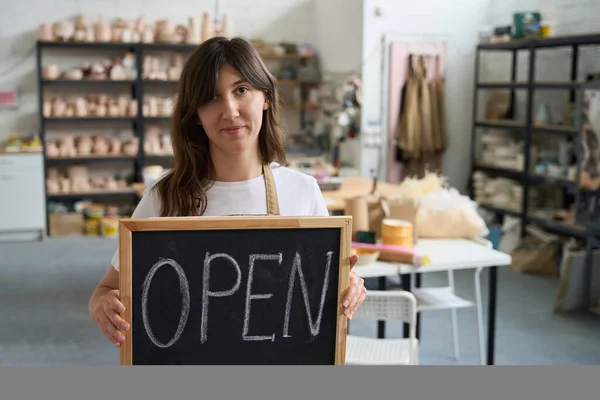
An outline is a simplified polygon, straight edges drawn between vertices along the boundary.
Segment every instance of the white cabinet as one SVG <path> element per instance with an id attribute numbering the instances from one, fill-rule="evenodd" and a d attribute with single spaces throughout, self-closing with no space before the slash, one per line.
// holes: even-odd
<path id="1" fill-rule="evenodd" d="M 8 154 L 0 154 L 0 240 L 37 239 L 41 239 L 45 230 L 45 191 L 43 167 L 43 158 L 41 154 L 30 153 Z"/>

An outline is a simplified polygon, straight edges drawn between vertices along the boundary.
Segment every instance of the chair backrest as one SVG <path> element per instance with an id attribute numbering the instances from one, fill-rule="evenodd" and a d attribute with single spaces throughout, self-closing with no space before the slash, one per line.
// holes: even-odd
<path id="1" fill-rule="evenodd" d="M 417 305 L 415 296 L 411 293 L 407 291 L 386 291 L 368 290 L 365 300 L 359 308 L 353 319 L 366 319 L 386 321 L 398 321 L 414 325 L 416 324 Z"/>

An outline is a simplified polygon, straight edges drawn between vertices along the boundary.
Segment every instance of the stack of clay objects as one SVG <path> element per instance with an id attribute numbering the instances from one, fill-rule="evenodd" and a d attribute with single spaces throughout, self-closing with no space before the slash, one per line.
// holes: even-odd
<path id="1" fill-rule="evenodd" d="M 147 117 L 170 117 L 174 106 L 175 101 L 174 97 L 167 97 L 149 96 L 144 97 L 143 110 L 143 115 Z"/>
<path id="2" fill-rule="evenodd" d="M 81 193 L 103 191 L 115 191 L 127 189 L 127 184 L 125 180 L 116 180 L 111 176 L 100 176 L 90 177 L 88 168 L 85 166 L 68 166 L 66 173 L 62 174 L 58 169 L 49 167 L 46 182 L 48 194 L 58 194 Z"/>
<path id="3" fill-rule="evenodd" d="M 123 95 L 116 97 L 110 97 L 105 94 L 92 94 L 85 97 L 67 97 L 63 96 L 51 97 L 45 97 L 43 103 L 43 114 L 45 118 L 53 117 L 58 118 L 81 117 L 135 117 L 138 113 L 138 103 L 136 99 L 132 99 L 127 96 Z"/>
<path id="4" fill-rule="evenodd" d="M 170 19 L 163 19 L 152 22 L 142 17 L 132 20 L 120 18 L 110 24 L 101 14 L 96 22 L 91 22 L 86 15 L 79 15 L 73 19 L 64 20 L 53 23 L 46 23 L 38 26 L 38 40 L 46 42 L 132 43 L 198 44 L 215 36 L 230 36 L 231 27 L 229 18 L 227 14 L 223 15 L 220 24 L 215 24 L 211 13 L 205 11 L 201 17 L 189 17 L 186 24 L 177 24 Z"/>
<path id="5" fill-rule="evenodd" d="M 179 78 L 183 67 L 184 61 L 183 55 L 179 53 L 173 53 L 171 57 L 170 63 L 165 69 L 161 70 L 160 65 L 160 58 L 147 55 L 144 57 L 143 66 L 143 79 L 148 80 L 177 81 Z"/>
<path id="6" fill-rule="evenodd" d="M 60 79 L 67 80 L 103 80 L 122 81 L 135 80 L 137 75 L 135 63 L 135 55 L 132 53 L 127 53 L 122 56 L 112 59 L 108 59 L 103 62 L 89 63 L 63 71 L 60 70 L 59 66 L 55 64 L 51 64 L 43 67 L 42 72 L 43 79 L 48 81 Z"/>
<path id="7" fill-rule="evenodd" d="M 169 156 L 174 155 L 170 135 L 168 131 L 161 132 L 160 126 L 150 125 L 146 127 L 144 135 L 144 154 L 148 155 Z"/>
<path id="8" fill-rule="evenodd" d="M 139 145 L 139 139 L 133 136 L 123 140 L 115 136 L 94 135 L 92 136 L 80 136 L 76 138 L 72 135 L 66 134 L 57 140 L 50 140 L 46 141 L 46 156 L 49 158 L 56 158 L 95 157 L 108 157 L 127 156 L 132 157 L 138 155 Z"/>

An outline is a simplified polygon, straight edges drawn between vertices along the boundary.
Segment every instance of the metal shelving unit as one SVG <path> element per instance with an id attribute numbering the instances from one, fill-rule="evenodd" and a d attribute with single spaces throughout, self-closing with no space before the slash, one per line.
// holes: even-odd
<path id="1" fill-rule="evenodd" d="M 584 227 L 564 224 L 528 216 L 528 204 L 530 184 L 542 183 L 561 187 L 576 199 L 579 191 L 579 185 L 574 181 L 535 174 L 529 170 L 532 139 L 533 133 L 563 136 L 573 141 L 577 146 L 579 139 L 579 127 L 547 125 L 533 125 L 533 95 L 536 90 L 569 90 L 571 101 L 575 101 L 576 93 L 584 87 L 586 83 L 577 81 L 580 46 L 591 45 L 600 45 L 600 34 L 539 39 L 519 40 L 506 43 L 479 44 L 476 51 L 472 136 L 471 140 L 471 184 L 473 172 L 479 170 L 495 176 L 513 179 L 524 185 L 520 211 L 505 210 L 489 205 L 481 205 L 482 208 L 495 212 L 500 215 L 511 215 L 522 219 L 522 234 L 527 224 L 533 224 L 557 233 L 580 238 L 586 238 L 590 235 Z M 475 152 L 477 131 L 482 128 L 501 129 L 522 134 L 524 145 L 524 164 L 521 171 L 506 170 L 501 168 L 478 165 Z M 526 99 L 525 121 L 509 120 L 477 120 L 477 95 L 479 90 L 506 89 L 510 90 L 510 108 L 514 118 L 515 90 L 526 90 Z M 572 50 L 570 78 L 562 82 L 543 82 L 535 80 L 536 60 L 537 50 L 569 46 Z M 511 80 L 507 82 L 479 82 L 480 56 L 482 51 L 494 51 L 511 53 Z M 517 81 L 517 56 L 519 50 L 527 51 L 529 55 L 527 77 L 527 81 Z M 575 150 L 576 165 L 579 165 L 579 152 Z"/>

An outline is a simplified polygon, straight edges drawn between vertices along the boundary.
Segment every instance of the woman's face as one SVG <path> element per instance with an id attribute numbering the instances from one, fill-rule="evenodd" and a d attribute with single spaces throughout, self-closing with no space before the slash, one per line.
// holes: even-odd
<path id="1" fill-rule="evenodd" d="M 224 64 L 219 71 L 215 97 L 212 101 L 198 108 L 198 118 L 208 137 L 212 150 L 217 150 L 226 154 L 231 154 L 249 151 L 258 151 L 258 135 L 262 125 L 263 111 L 267 109 L 268 105 L 263 92 L 251 86 L 238 71 L 228 64 Z"/>

